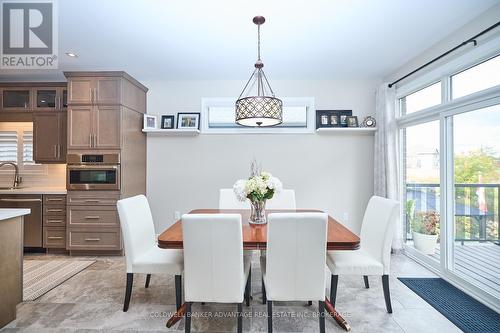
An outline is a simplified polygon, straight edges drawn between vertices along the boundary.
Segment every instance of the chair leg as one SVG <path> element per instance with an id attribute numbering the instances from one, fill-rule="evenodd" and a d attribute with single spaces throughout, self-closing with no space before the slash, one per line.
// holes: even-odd
<path id="1" fill-rule="evenodd" d="M 245 292 L 246 306 L 250 306 L 251 290 L 251 266 L 250 269 L 246 284 Z"/>
<path id="2" fill-rule="evenodd" d="M 320 333 L 325 333 L 325 302 L 323 301 L 319 301 L 319 319 Z"/>
<path id="3" fill-rule="evenodd" d="M 331 275 L 331 279 L 330 294 L 330 300 L 331 304 L 335 307 L 336 302 L 336 298 L 338 281 L 338 275 Z"/>
<path id="4" fill-rule="evenodd" d="M 190 333 L 191 331 L 191 307 L 192 303 L 191 302 L 187 302 L 186 304 L 185 321 L 185 333 Z"/>
<path id="5" fill-rule="evenodd" d="M 390 296 L 389 283 L 389 276 L 387 275 L 382 275 L 382 281 L 384 296 L 386 307 L 388 313 L 392 313 L 392 308 Z"/>
<path id="6" fill-rule="evenodd" d="M 266 292 L 264 281 L 263 277 L 262 280 L 262 304 L 266 304 L 267 301 Z"/>
<path id="7" fill-rule="evenodd" d="M 312 305 L 312 301 L 308 301 L 307 305 L 310 306 Z"/>
<path id="8" fill-rule="evenodd" d="M 133 273 L 127 273 L 126 286 L 126 290 L 124 303 L 123 312 L 127 312 L 128 310 L 131 296 L 133 281 Z"/>
<path id="9" fill-rule="evenodd" d="M 182 279 L 181 275 L 175 275 L 175 284 L 176 302 L 176 309 L 178 309 L 181 307 L 182 303 Z"/>
<path id="10" fill-rule="evenodd" d="M 242 325 L 243 307 L 242 303 L 238 303 L 237 308 L 237 331 L 238 333 L 242 333 Z"/>
<path id="11" fill-rule="evenodd" d="M 150 283 L 151 275 L 152 274 L 147 274 L 146 278 L 145 287 L 146 288 L 148 288 Z"/>
<path id="12" fill-rule="evenodd" d="M 267 308 L 268 326 L 268 333 L 272 333 L 273 329 L 272 319 L 273 319 L 272 305 L 272 301 L 267 301 Z"/>
<path id="13" fill-rule="evenodd" d="M 365 275 L 363 276 L 365 288 L 368 289 L 369 289 L 369 281 L 368 276 Z"/>

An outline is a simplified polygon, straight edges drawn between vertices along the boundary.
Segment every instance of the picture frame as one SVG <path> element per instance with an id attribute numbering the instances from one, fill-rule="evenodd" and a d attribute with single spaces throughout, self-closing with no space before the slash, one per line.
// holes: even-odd
<path id="1" fill-rule="evenodd" d="M 348 127 L 359 127 L 358 120 L 357 116 L 348 116 L 346 120 L 347 122 Z"/>
<path id="2" fill-rule="evenodd" d="M 352 110 L 316 110 L 316 129 L 320 128 L 343 127 L 348 127 L 347 121 L 347 117 L 352 116 Z"/>
<path id="3" fill-rule="evenodd" d="M 178 113 L 177 116 L 177 129 L 200 129 L 200 113 Z"/>
<path id="4" fill-rule="evenodd" d="M 161 129 L 174 129 L 175 127 L 175 116 L 173 115 L 162 115 L 161 120 Z"/>
<path id="5" fill-rule="evenodd" d="M 157 117 L 152 115 L 144 114 L 143 123 L 143 129 L 156 129 L 157 127 Z"/>

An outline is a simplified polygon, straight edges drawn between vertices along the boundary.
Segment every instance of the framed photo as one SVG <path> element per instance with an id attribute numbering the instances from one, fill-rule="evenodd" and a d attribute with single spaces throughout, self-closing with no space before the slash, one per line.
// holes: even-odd
<path id="1" fill-rule="evenodd" d="M 348 127 L 347 121 L 347 117 L 352 116 L 352 110 L 316 110 L 316 129 L 320 128 L 329 127 Z"/>
<path id="2" fill-rule="evenodd" d="M 157 117 L 155 116 L 145 114 L 143 120 L 143 128 L 146 129 L 156 129 L 157 127 Z"/>
<path id="3" fill-rule="evenodd" d="M 171 129 L 175 128 L 175 124 L 174 119 L 175 119 L 174 115 L 163 115 L 161 118 L 161 129 Z"/>
<path id="4" fill-rule="evenodd" d="M 348 127 L 358 127 L 358 120 L 357 116 L 348 116 L 347 119 L 347 123 Z"/>
<path id="5" fill-rule="evenodd" d="M 200 113 L 178 113 L 177 116 L 177 129 L 199 129 L 200 127 Z"/>

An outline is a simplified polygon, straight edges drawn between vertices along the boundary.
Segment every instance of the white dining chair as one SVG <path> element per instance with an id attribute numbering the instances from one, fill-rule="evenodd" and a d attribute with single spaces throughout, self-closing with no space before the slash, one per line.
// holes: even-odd
<path id="1" fill-rule="evenodd" d="M 272 332 L 272 301 L 319 301 L 319 324 L 321 333 L 325 332 L 324 302 L 325 298 L 325 269 L 328 215 L 324 213 L 273 213 L 268 215 L 267 236 L 267 248 L 266 255 L 261 257 L 261 267 L 264 281 L 263 298 L 267 302 L 268 332 Z"/>
<path id="2" fill-rule="evenodd" d="M 239 201 L 236 196 L 233 189 L 232 188 L 230 189 L 220 189 L 219 196 L 219 209 L 250 209 L 250 202 L 248 199 L 244 202 Z"/>
<path id="3" fill-rule="evenodd" d="M 123 311 L 128 311 L 131 296 L 134 274 L 138 273 L 143 274 L 147 274 L 146 279 L 145 288 L 149 288 L 151 274 L 170 274 L 175 276 L 176 305 L 177 309 L 181 306 L 181 276 L 183 269 L 183 257 L 182 250 L 164 249 L 160 249 L 157 244 L 153 220 L 148 202 L 144 195 L 139 195 L 117 201 L 117 206 L 123 238 L 126 263 L 126 290 Z"/>
<path id="4" fill-rule="evenodd" d="M 242 303 L 245 298 L 249 305 L 250 292 L 249 288 L 250 274 L 250 258 L 243 254 L 242 220 L 240 214 L 184 214 L 182 218 L 183 246 L 184 250 L 184 282 L 186 309 L 185 316 L 185 332 L 190 332 L 191 326 L 191 307 L 193 302 L 237 303 L 237 322 L 238 332 L 242 333 Z"/>
<path id="5" fill-rule="evenodd" d="M 272 210 L 273 209 L 296 209 L 296 205 L 295 192 L 293 189 L 285 189 L 278 193 L 274 194 L 273 199 L 267 200 L 266 205 L 266 209 Z"/>
<path id="6" fill-rule="evenodd" d="M 377 196 L 373 196 L 369 201 L 363 219 L 360 236 L 360 249 L 355 251 L 328 251 L 327 258 L 327 265 L 331 273 L 330 301 L 335 307 L 338 279 L 338 275 L 362 275 L 365 283 L 365 287 L 369 288 L 368 276 L 373 275 L 382 276 L 382 283 L 386 308 L 388 313 L 392 313 L 389 286 L 390 258 L 391 245 L 395 227 L 399 216 L 399 202 Z"/>

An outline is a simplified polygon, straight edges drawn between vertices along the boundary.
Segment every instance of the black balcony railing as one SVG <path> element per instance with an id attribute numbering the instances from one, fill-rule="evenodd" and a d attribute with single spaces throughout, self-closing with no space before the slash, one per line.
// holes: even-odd
<path id="1" fill-rule="evenodd" d="M 455 241 L 490 241 L 500 243 L 499 225 L 500 221 L 500 184 L 455 184 Z M 433 211 L 440 211 L 440 184 L 406 183 L 406 201 L 413 200 L 415 213 Z M 411 239 L 411 233 L 410 218 L 408 212 L 406 212 L 406 221 L 407 239 Z"/>

